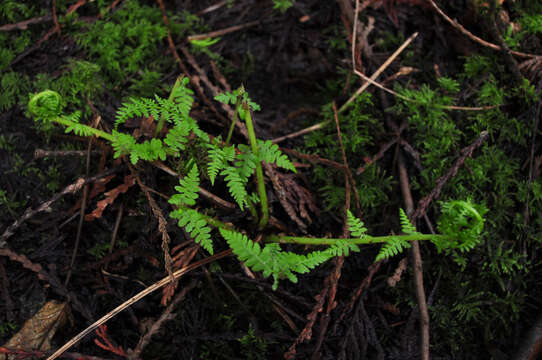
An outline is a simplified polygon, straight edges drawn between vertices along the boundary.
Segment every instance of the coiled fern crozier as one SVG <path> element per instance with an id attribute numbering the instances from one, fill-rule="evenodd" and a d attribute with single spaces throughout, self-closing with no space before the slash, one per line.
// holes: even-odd
<path id="1" fill-rule="evenodd" d="M 167 100 L 156 96 L 152 99 L 142 98 L 133 98 L 123 104 L 117 113 L 115 128 L 110 134 L 80 123 L 80 111 L 67 115 L 63 114 L 63 103 L 60 94 L 49 90 L 33 95 L 28 105 L 29 111 L 37 121 L 62 124 L 67 132 L 73 132 L 80 136 L 98 136 L 110 142 L 114 150 L 114 158 L 127 155 L 134 165 L 140 160 L 149 161 L 171 157 L 178 158 L 192 146 L 200 146 L 207 151 L 206 163 L 202 164 L 199 158 L 191 157 L 186 161 L 187 174 L 180 181 L 169 201 L 175 208 L 170 214 L 186 232 L 209 253 L 213 253 L 213 235 L 212 228 L 216 228 L 238 258 L 255 271 L 261 271 L 265 277 L 273 276 L 275 290 L 279 280 L 285 278 L 297 283 L 297 274 L 306 273 L 331 258 L 359 251 L 359 244 L 383 243 L 375 261 L 379 261 L 401 253 L 414 240 L 429 240 L 435 244 L 439 252 L 464 252 L 473 248 L 480 242 L 486 209 L 469 201 L 453 201 L 441 204 L 442 213 L 438 225 L 441 234 L 435 235 L 418 233 L 401 208 L 399 213 L 403 235 L 381 236 L 375 237 L 366 234 L 367 230 L 361 220 L 347 212 L 347 224 L 353 238 L 337 239 L 266 235 L 261 244 L 255 242 L 242 233 L 196 209 L 200 182 L 200 169 L 205 169 L 213 186 L 218 176 L 223 178 L 230 194 L 242 212 L 247 208 L 261 230 L 266 226 L 269 212 L 261 162 L 265 162 L 290 171 L 297 171 L 294 166 L 275 144 L 257 139 L 254 132 L 251 111 L 260 109 L 258 105 L 252 102 L 242 87 L 230 93 L 218 95 L 217 100 L 235 105 L 235 115 L 226 141 L 222 142 L 220 137 L 213 138 L 200 129 L 196 121 L 189 116 L 193 101 L 193 92 L 187 88 L 188 78 L 178 78 Z M 153 138 L 138 143 L 132 135 L 118 131 L 119 126 L 127 120 L 139 116 L 152 117 L 158 124 Z M 231 133 L 238 118 L 246 123 L 249 137 L 249 144 L 230 145 Z M 326 250 L 317 250 L 304 254 L 282 251 L 280 243 L 290 243 L 327 246 Z M 255 177 L 257 187 L 255 191 L 250 185 L 250 177 Z M 170 125 L 165 136 L 160 138 L 166 124 Z M 261 205 L 259 214 L 256 209 L 257 204 Z"/>

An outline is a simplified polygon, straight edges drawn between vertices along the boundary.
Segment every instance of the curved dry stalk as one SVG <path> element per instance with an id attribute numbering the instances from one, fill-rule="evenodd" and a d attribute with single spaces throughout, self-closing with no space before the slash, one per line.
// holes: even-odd
<path id="1" fill-rule="evenodd" d="M 120 305 L 98 320 L 74 337 L 50 356 L 46 360 L 54 360 L 60 356 L 72 346 L 79 342 L 80 340 L 111 319 L 128 307 L 132 305 L 153 292 L 172 282 L 170 276 L 168 276 L 148 287 Z M 225 257 L 231 255 L 232 251 L 231 249 L 206 258 L 174 272 L 173 275 L 174 279 L 178 279 L 183 275 L 201 266 Z"/>

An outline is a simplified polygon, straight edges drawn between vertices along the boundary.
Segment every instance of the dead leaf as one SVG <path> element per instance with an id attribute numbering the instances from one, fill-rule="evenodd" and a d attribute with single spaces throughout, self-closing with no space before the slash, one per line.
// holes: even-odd
<path id="1" fill-rule="evenodd" d="M 90 214 L 85 215 L 85 221 L 92 221 L 97 218 L 101 217 L 103 212 L 108 205 L 112 204 L 115 200 L 121 193 L 125 193 L 129 188 L 135 184 L 135 177 L 132 175 L 127 175 L 124 179 L 124 183 L 109 191 L 103 194 L 107 197 L 104 199 L 99 201 L 95 210 Z"/>
<path id="2" fill-rule="evenodd" d="M 4 348 L 15 349 L 49 351 L 51 348 L 51 341 L 57 330 L 63 326 L 70 315 L 67 303 L 52 300 L 45 303 L 39 311 L 30 319 L 26 321 L 22 329 L 13 336 L 8 342 L 3 345 Z M 6 355 L 0 353 L 0 360 L 6 360 Z"/>

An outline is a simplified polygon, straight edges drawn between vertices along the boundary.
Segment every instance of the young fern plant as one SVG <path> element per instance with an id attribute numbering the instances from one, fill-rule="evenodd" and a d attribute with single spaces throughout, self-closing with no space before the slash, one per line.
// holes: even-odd
<path id="1" fill-rule="evenodd" d="M 213 254 L 213 242 L 212 228 L 216 228 L 238 258 L 255 271 L 261 271 L 265 277 L 273 276 L 273 289 L 277 288 L 279 280 L 284 278 L 297 283 L 297 274 L 305 273 L 333 257 L 347 255 L 351 252 L 358 252 L 360 244 L 384 243 L 375 260 L 378 261 L 396 255 L 408 248 L 412 240 L 429 240 L 435 244 L 439 252 L 465 252 L 475 247 L 480 241 L 486 209 L 469 201 L 452 201 L 441 205 L 442 215 L 437 226 L 441 234 L 419 234 L 401 209 L 399 214 L 404 235 L 380 236 L 369 236 L 362 221 L 348 212 L 346 221 L 353 238 L 340 239 L 299 237 L 272 235 L 265 236 L 261 244 L 253 241 L 244 234 L 195 208 L 200 190 L 200 169 L 205 168 L 212 186 L 222 176 L 231 195 L 241 210 L 248 209 L 259 224 L 260 229 L 266 226 L 269 216 L 267 198 L 261 161 L 295 172 L 295 167 L 276 145 L 256 138 L 252 121 L 252 110 L 258 110 L 259 106 L 252 102 L 242 87 L 231 93 L 218 95 L 215 99 L 235 105 L 235 114 L 226 142 L 222 142 L 220 137 L 212 138 L 199 128 L 198 124 L 189 115 L 193 102 L 193 92 L 186 87 L 189 79 L 180 77 L 175 84 L 168 99 L 154 98 L 132 98 L 121 106 L 117 113 L 115 128 L 111 134 L 79 123 L 80 113 L 76 112 L 70 115 L 62 114 L 62 100 L 59 94 L 49 90 L 33 95 L 29 103 L 29 109 L 37 121 L 53 122 L 66 126 L 66 131 L 82 136 L 97 136 L 109 141 L 115 151 L 114 156 L 128 155 L 132 163 L 177 157 L 190 146 L 202 145 L 207 151 L 207 162 L 198 167 L 198 159 L 190 158 L 186 166 L 188 172 L 175 188 L 176 192 L 168 202 L 176 207 L 170 214 L 186 232 L 209 253 Z M 130 118 L 139 116 L 152 117 L 157 123 L 155 137 L 139 143 L 132 135 L 118 131 L 118 126 Z M 249 138 L 249 145 L 230 145 L 231 135 L 237 119 L 246 122 Z M 329 246 L 324 250 L 317 250 L 303 255 L 282 250 L 279 243 L 290 243 Z M 256 192 L 251 191 L 249 179 L 254 175 L 257 186 Z M 160 138 L 166 123 L 170 125 L 165 136 Z M 259 202 L 260 214 L 255 210 Z"/>

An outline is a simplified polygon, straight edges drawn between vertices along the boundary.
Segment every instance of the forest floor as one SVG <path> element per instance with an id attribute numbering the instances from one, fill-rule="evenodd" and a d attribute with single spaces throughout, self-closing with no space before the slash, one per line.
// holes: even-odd
<path id="1" fill-rule="evenodd" d="M 61 355 L 72 359 L 430 359 L 533 359 L 542 352 L 536 345 L 542 340 L 542 149 L 540 137 L 542 74 L 542 2 L 534 0 L 479 1 L 389 0 L 226 0 L 222 1 L 124 0 L 4 0 L 0 5 L 0 341 L 0 358 L 48 357 L 90 325 L 89 331 Z M 292 236 L 307 238 L 347 238 L 356 232 L 346 211 L 363 221 L 368 235 L 385 236 L 406 233 L 446 233 L 448 219 L 440 213 L 455 199 L 476 206 L 458 227 L 457 243 L 447 248 L 436 241 L 400 241 L 393 237 L 384 245 L 345 245 L 351 254 L 336 256 L 319 266 L 290 264 L 292 271 L 255 266 L 247 256 L 288 256 L 296 263 L 324 253 L 324 246 L 289 244 L 259 246 L 246 239 L 249 255 L 240 255 L 223 229 L 260 243 Z M 189 117 L 196 122 L 180 151 L 143 149 L 120 150 L 108 140 L 118 129 L 139 144 L 173 133 L 173 122 L 154 132 L 162 112 L 135 112 L 120 123 L 122 109 L 164 105 L 178 77 L 188 78 L 185 91 Z M 271 141 L 291 160 L 296 173 L 281 156 L 265 162 L 262 180 L 255 165 L 242 169 L 240 164 L 258 151 L 241 144 L 251 144 L 250 131 L 242 122 L 232 127 L 232 153 L 216 183 L 211 165 L 215 151 L 226 151 L 232 118 L 246 116 L 235 104 L 250 106 L 256 138 Z M 69 132 L 28 108 L 29 99 L 47 89 L 59 94 L 55 116 L 79 121 L 107 133 L 102 138 L 78 136 L 85 128 Z M 213 228 L 207 239 L 192 219 L 179 226 L 182 209 Z M 484 215 L 483 229 L 466 245 L 475 218 L 471 214 Z M 98 325 L 94 322 L 134 296 L 138 298 Z M 192 202 L 186 190 L 193 180 L 200 198 Z M 229 168 L 242 178 L 235 188 L 226 176 Z M 242 85 L 250 98 L 237 102 L 235 91 Z M 259 152 L 279 153 L 269 142 Z M 259 187 L 264 184 L 269 203 L 267 207 Z M 412 224 L 399 216 L 399 209 L 404 209 Z"/>

